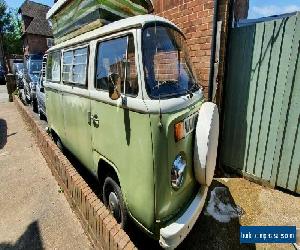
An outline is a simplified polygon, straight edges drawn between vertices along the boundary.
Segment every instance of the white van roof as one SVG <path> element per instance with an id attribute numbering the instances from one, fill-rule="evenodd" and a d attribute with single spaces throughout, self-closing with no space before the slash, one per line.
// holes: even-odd
<path id="1" fill-rule="evenodd" d="M 94 30 L 90 31 L 68 40 L 54 46 L 49 49 L 48 51 L 52 51 L 61 48 L 71 46 L 78 43 L 81 43 L 103 36 L 132 28 L 142 27 L 146 24 L 155 22 L 159 22 L 168 24 L 172 26 L 176 29 L 180 30 L 175 24 L 164 18 L 158 16 L 152 15 L 140 15 L 132 17 L 131 17 L 124 19 L 119 20 L 98 28 Z"/>

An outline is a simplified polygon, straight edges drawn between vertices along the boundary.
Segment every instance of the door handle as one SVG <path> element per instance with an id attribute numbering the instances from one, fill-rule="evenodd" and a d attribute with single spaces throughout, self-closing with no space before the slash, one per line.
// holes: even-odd
<path id="1" fill-rule="evenodd" d="M 93 115 L 92 116 L 91 112 L 88 112 L 88 123 L 90 126 L 93 121 L 93 125 L 96 127 L 99 127 L 99 121 L 98 116 L 97 114 Z"/>
<path id="2" fill-rule="evenodd" d="M 99 121 L 98 116 L 96 113 L 95 115 L 91 115 L 91 120 L 93 121 L 93 125 L 96 127 L 99 127 Z"/>

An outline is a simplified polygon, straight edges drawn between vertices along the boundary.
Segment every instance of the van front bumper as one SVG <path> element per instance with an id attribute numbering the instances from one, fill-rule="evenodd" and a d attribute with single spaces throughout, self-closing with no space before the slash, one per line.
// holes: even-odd
<path id="1" fill-rule="evenodd" d="M 203 208 L 206 198 L 208 190 L 208 187 L 204 186 L 200 188 L 200 189 L 196 196 L 182 216 L 172 223 L 165 227 L 160 229 L 160 241 L 159 239 L 160 244 L 163 248 L 172 249 L 176 247 L 181 243 L 191 230 L 200 214 Z"/>

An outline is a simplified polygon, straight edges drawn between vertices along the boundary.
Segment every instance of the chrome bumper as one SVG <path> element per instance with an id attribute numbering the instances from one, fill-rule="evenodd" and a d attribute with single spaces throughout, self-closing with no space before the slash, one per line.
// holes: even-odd
<path id="1" fill-rule="evenodd" d="M 191 230 L 200 214 L 203 208 L 208 191 L 208 187 L 204 186 L 206 187 L 201 187 L 199 191 L 194 199 L 182 216 L 172 223 L 165 227 L 160 229 L 160 240 L 159 240 L 161 247 L 169 249 L 173 249 L 179 245 L 184 239 Z"/>

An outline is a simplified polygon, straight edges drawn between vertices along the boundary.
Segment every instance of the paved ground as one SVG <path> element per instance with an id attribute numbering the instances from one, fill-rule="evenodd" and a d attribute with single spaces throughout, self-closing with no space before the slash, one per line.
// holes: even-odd
<path id="1" fill-rule="evenodd" d="M 6 85 L 0 85 L 0 103 L 4 103 L 8 101 L 8 96 L 7 92 Z"/>
<path id="2" fill-rule="evenodd" d="M 1 85 L 0 88 L 0 217 L 0 249 L 90 249 L 91 245 L 80 224 L 76 216 L 72 211 L 63 194 L 59 192 L 60 188 L 47 165 L 41 153 L 34 142 L 30 132 L 26 129 L 25 125 L 14 104 L 7 102 L 7 96 L 4 95 L 5 87 Z"/>

